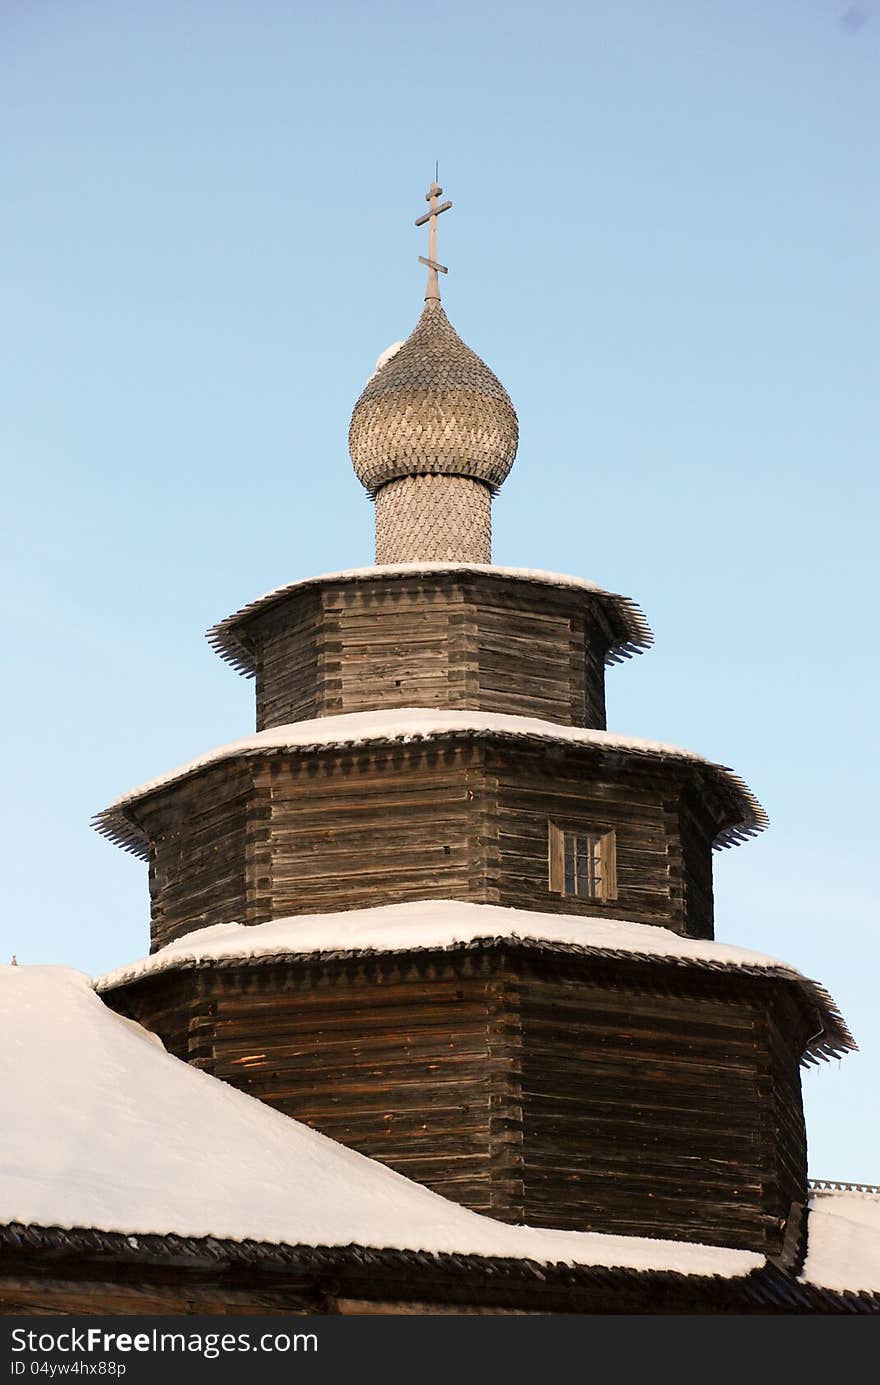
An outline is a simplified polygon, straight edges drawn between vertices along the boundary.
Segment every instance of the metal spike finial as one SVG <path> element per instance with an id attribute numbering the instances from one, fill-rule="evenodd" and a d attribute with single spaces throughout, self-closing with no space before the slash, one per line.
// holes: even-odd
<path id="1" fill-rule="evenodd" d="M 450 209 L 453 205 L 450 200 L 440 204 L 438 200 L 443 191 L 437 181 L 439 167 L 438 162 L 435 166 L 436 176 L 430 187 L 425 199 L 429 204 L 429 211 L 415 221 L 415 227 L 429 223 L 429 233 L 428 257 L 419 256 L 419 261 L 429 269 L 425 297 L 425 301 L 433 300 L 440 303 L 438 272 L 448 274 L 448 268 L 437 261 L 437 218 L 443 212 Z"/>

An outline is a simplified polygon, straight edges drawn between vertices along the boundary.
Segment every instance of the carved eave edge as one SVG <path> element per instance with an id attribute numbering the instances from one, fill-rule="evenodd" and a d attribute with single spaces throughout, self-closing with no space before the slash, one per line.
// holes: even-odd
<path id="1" fill-rule="evenodd" d="M 275 1270 L 283 1268 L 325 1277 L 329 1271 L 393 1276 L 385 1297 L 399 1296 L 401 1277 L 432 1272 L 427 1284 L 460 1286 L 465 1275 L 484 1285 L 490 1303 L 507 1304 L 509 1295 L 516 1287 L 570 1293 L 592 1285 L 605 1289 L 611 1281 L 631 1287 L 643 1284 L 706 1289 L 739 1282 L 751 1301 L 766 1304 L 768 1293 L 763 1277 L 775 1274 L 771 1262 L 753 1251 L 650 1238 L 659 1259 L 666 1248 L 694 1250 L 716 1258 L 716 1268 L 688 1269 L 568 1261 L 556 1252 L 555 1259 L 540 1259 L 535 1255 L 495 1255 L 367 1246 L 353 1241 L 345 1246 L 188 1235 L 173 1231 L 135 1234 L 79 1226 L 74 1228 L 18 1222 L 0 1223 L 0 1251 L 33 1255 L 97 1257 L 107 1271 L 111 1256 L 126 1265 L 163 1263 L 207 1267 L 219 1273 L 232 1266 Z M 573 1232 L 564 1234 L 591 1236 L 594 1243 L 613 1242 L 616 1260 L 625 1255 L 627 1241 L 640 1250 L 647 1238 Z M 357 1287 L 341 1297 L 363 1293 L 362 1277 Z"/>
<path id="2" fill-rule="evenodd" d="M 715 850 L 734 846 L 768 828 L 768 815 L 744 780 L 729 768 L 707 760 L 691 751 L 610 732 L 563 727 L 533 719 L 474 712 L 437 713 L 436 709 L 403 708 L 383 714 L 355 713 L 274 727 L 216 749 L 124 795 L 92 819 L 93 828 L 132 854 L 148 859 L 148 839 L 136 813 L 139 805 L 149 798 L 216 765 L 244 759 L 290 753 L 313 754 L 320 751 L 359 750 L 450 741 L 465 742 L 514 742 L 624 755 L 683 764 L 722 793 L 730 804 L 731 819 L 714 837 Z"/>
<path id="3" fill-rule="evenodd" d="M 605 664 L 616 664 L 643 652 L 654 643 L 653 632 L 640 606 L 631 598 L 611 592 L 587 580 L 560 574 L 485 564 L 427 563 L 381 565 L 345 570 L 304 579 L 273 590 L 245 606 L 209 629 L 206 638 L 221 658 L 246 677 L 256 675 L 253 649 L 241 632 L 241 627 L 298 592 L 339 583 L 359 583 L 385 579 L 450 575 L 477 576 L 503 581 L 507 580 L 525 582 L 550 590 L 559 588 L 582 593 L 586 597 L 598 600 L 621 633 L 621 638 L 607 651 Z"/>

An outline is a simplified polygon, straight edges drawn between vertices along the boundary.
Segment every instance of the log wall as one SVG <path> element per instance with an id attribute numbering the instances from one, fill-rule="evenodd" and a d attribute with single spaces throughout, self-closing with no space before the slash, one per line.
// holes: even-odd
<path id="1" fill-rule="evenodd" d="M 424 587 L 417 580 L 383 584 L 345 585 L 323 591 L 323 620 L 324 680 L 323 715 L 407 706 L 462 708 L 471 705 L 475 687 L 469 614 L 458 586 Z"/>
<path id="2" fill-rule="evenodd" d="M 683 837 L 682 801 L 688 777 L 675 762 L 632 761 L 621 755 L 589 752 L 503 748 L 487 750 L 487 775 L 494 776 L 494 850 L 488 872 L 489 888 L 500 903 L 520 908 L 630 920 L 666 927 L 685 935 L 713 937 L 711 841 L 715 830 L 705 813 L 699 825 L 692 811 L 686 819 L 688 838 Z M 572 830 L 616 832 L 617 896 L 614 900 L 583 899 L 548 892 L 548 821 Z"/>
<path id="3" fill-rule="evenodd" d="M 427 576 L 328 584 L 294 593 L 279 604 L 241 624 L 238 631 L 254 654 L 257 689 L 257 730 L 315 716 L 412 706 L 481 710 L 536 717 L 567 725 L 605 728 L 604 654 L 626 633 L 615 624 L 600 599 L 587 593 L 508 579 L 434 574 Z"/>
<path id="4" fill-rule="evenodd" d="M 466 735 L 422 743 L 274 753 L 216 765 L 166 787 L 137 809 L 150 841 L 153 948 L 201 926 L 232 921 L 254 924 L 298 913 L 327 912 L 425 899 L 450 898 L 549 912 L 623 919 L 663 926 L 691 936 L 712 937 L 711 836 L 717 828 L 688 765 L 574 747 L 537 747 L 519 741 L 493 742 Z M 569 828 L 615 833 L 617 893 L 614 899 L 589 899 L 551 892 L 548 867 L 549 822 Z"/>
<path id="5" fill-rule="evenodd" d="M 790 1036 L 782 1045 L 770 1035 L 770 994 L 730 983 L 727 998 L 714 985 L 683 996 L 648 987 L 611 989 L 559 973 L 521 982 L 523 1146 L 525 1220 L 534 1225 L 557 1226 L 560 1201 L 566 1200 L 572 1224 L 588 1230 L 686 1239 L 777 1252 L 792 1202 L 806 1196 L 806 1152 L 796 1052 Z"/>
<path id="6" fill-rule="evenodd" d="M 483 890 L 479 810 L 482 755 L 478 746 L 458 744 L 408 749 L 402 746 L 359 752 L 333 752 L 317 757 L 271 757 L 260 772 L 270 795 L 271 894 L 266 901 L 265 918 L 363 907 L 429 898 L 479 898 Z"/>
<path id="7" fill-rule="evenodd" d="M 716 828 L 706 803 L 691 787 L 685 787 L 678 804 L 677 823 L 677 851 L 680 855 L 682 913 L 689 936 L 712 939 L 714 935 L 714 897 L 712 851 L 711 844 Z"/>
<path id="8" fill-rule="evenodd" d="M 215 766 L 152 797 L 139 807 L 138 816 L 150 839 L 149 876 L 152 950 L 197 927 L 234 921 L 245 921 L 248 914 L 248 834 L 253 822 L 252 772 L 246 763 L 229 763 Z"/>
<path id="9" fill-rule="evenodd" d="M 321 604 L 318 592 L 307 590 L 285 608 L 268 616 L 262 624 L 260 640 L 255 647 L 257 655 L 256 684 L 256 729 L 317 717 L 324 710 L 318 693 L 322 679 L 322 667 L 319 658 L 319 632 L 321 628 Z"/>

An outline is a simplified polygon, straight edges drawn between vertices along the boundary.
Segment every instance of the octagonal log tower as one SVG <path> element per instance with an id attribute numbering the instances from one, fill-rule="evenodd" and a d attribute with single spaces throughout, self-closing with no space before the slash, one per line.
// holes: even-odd
<path id="1" fill-rule="evenodd" d="M 564 725 L 606 728 L 604 669 L 650 646 L 653 634 L 636 602 L 577 579 L 480 565 L 420 563 L 358 570 L 299 582 L 271 593 L 213 627 L 208 636 L 216 651 L 240 672 L 256 679 L 257 730 L 310 718 L 392 707 L 464 708 L 542 718 Z"/>
<path id="2" fill-rule="evenodd" d="M 256 682 L 256 732 L 123 796 L 96 819 L 100 831 L 150 863 L 151 958 L 100 984 L 108 1002 L 155 1031 L 178 1056 L 459 1201 L 507 1221 L 700 1241 L 773 1253 L 791 1242 L 808 1191 L 798 1063 L 845 1052 L 853 1044 L 827 995 L 781 964 L 713 943 L 712 848 L 740 842 L 767 825 L 761 806 L 736 774 L 687 751 L 606 731 L 605 666 L 647 647 L 652 635 L 636 603 L 577 578 L 491 566 L 491 501 L 515 461 L 517 417 L 500 380 L 458 336 L 439 305 L 436 254 L 431 252 L 426 307 L 408 341 L 384 353 L 354 408 L 348 440 L 353 466 L 376 508 L 378 565 L 296 582 L 247 605 L 208 632 L 217 653 Z M 435 910 L 474 911 L 434 930 L 422 926 Z M 440 189 L 432 186 L 428 219 L 435 233 Z"/>

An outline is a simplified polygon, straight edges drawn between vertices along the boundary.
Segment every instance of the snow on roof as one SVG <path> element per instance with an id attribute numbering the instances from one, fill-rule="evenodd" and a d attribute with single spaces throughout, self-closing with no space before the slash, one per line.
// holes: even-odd
<path id="1" fill-rule="evenodd" d="M 611 648 L 606 656 L 606 663 L 617 663 L 650 647 L 654 637 L 642 610 L 632 599 L 606 590 L 589 580 L 531 569 L 506 567 L 487 564 L 422 562 L 416 563 L 371 566 L 344 570 L 303 579 L 272 590 L 216 624 L 207 633 L 208 640 L 221 657 L 246 676 L 255 676 L 253 650 L 238 637 L 236 628 L 240 623 L 282 601 L 295 592 L 331 582 L 356 582 L 398 577 L 449 574 L 475 575 L 519 580 L 550 587 L 559 587 L 591 594 L 602 599 L 616 614 L 626 633 L 626 638 Z"/>
<path id="2" fill-rule="evenodd" d="M 128 818 L 126 809 L 148 795 L 217 762 L 282 750 L 309 750 L 328 747 L 356 747 L 369 743 L 426 741 L 457 733 L 575 745 L 692 762 L 711 771 L 732 794 L 742 817 L 726 827 L 715 840 L 718 847 L 733 845 L 768 826 L 766 813 L 742 779 L 726 767 L 715 764 L 695 752 L 658 742 L 605 731 L 565 726 L 540 719 L 477 711 L 447 711 L 430 708 L 400 708 L 329 716 L 272 727 L 214 749 L 120 797 L 92 820 L 98 831 L 136 854 L 147 854 L 142 829 Z"/>
<path id="3" fill-rule="evenodd" d="M 266 960 L 329 954 L 354 954 L 434 950 L 505 941 L 575 951 L 588 955 L 615 958 L 625 956 L 714 969 L 738 969 L 746 973 L 778 976 L 796 983 L 822 1017 L 822 1031 L 808 1051 L 819 1057 L 839 1054 L 855 1046 L 828 993 L 792 967 L 772 957 L 730 945 L 682 937 L 665 928 L 625 921 L 551 914 L 456 900 L 428 900 L 333 913 L 295 916 L 251 926 L 231 922 L 195 930 L 140 961 L 114 970 L 95 981 L 99 993 L 169 970 L 241 960 Z"/>
<path id="4" fill-rule="evenodd" d="M 350 1246 L 510 1258 L 571 1265 L 614 1266 L 735 1278 L 763 1266 L 762 1256 L 743 1251 L 652 1239 L 510 1226 L 471 1212 L 167 1054 L 150 1034 L 108 1010 L 82 974 L 61 967 L 0 967 L 0 1063 L 5 1131 L 0 1153 L 0 1224 L 196 1237 L 314 1247 Z"/>
<path id="5" fill-rule="evenodd" d="M 880 1194 L 845 1190 L 813 1191 L 810 1199 L 807 1226 L 807 1251 L 800 1280 L 821 1288 L 837 1291 L 880 1293 Z"/>
<path id="6" fill-rule="evenodd" d="M 376 361 L 375 366 L 366 383 L 369 383 L 379 372 L 384 365 L 395 356 L 404 345 L 404 341 L 395 341 L 382 351 Z"/>

